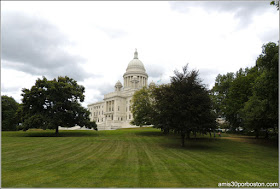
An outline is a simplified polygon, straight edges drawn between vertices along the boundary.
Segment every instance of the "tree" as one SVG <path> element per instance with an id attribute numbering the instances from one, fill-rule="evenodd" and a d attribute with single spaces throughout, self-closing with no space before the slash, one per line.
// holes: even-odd
<path id="1" fill-rule="evenodd" d="M 216 112 L 216 117 L 221 116 L 225 116 L 226 104 L 225 99 L 226 99 L 231 85 L 234 79 L 234 74 L 235 73 L 231 72 L 224 75 L 218 74 L 218 76 L 216 78 L 214 87 L 211 90 L 210 96 L 212 100 L 213 104 L 213 108 Z"/>
<path id="2" fill-rule="evenodd" d="M 183 72 L 174 71 L 175 76 L 171 76 L 171 83 L 169 84 L 160 86 L 155 88 L 152 92 L 154 102 L 153 103 L 154 114 L 153 119 L 153 123 L 155 126 L 164 130 L 171 130 L 181 135 L 181 145 L 184 146 L 185 136 L 189 136 L 190 132 L 194 133 L 199 132 L 205 133 L 210 130 L 215 128 L 215 117 L 211 109 L 211 101 L 209 95 L 209 93 L 198 77 L 198 71 L 193 70 L 188 72 L 187 65 L 183 67 Z"/>
<path id="3" fill-rule="evenodd" d="M 198 76 L 198 71 L 194 70 L 188 72 L 188 65 L 183 67 L 183 72 L 174 71 L 175 76 L 171 76 L 171 87 L 174 94 L 173 103 L 171 104 L 175 107 L 176 113 L 173 119 L 175 120 L 176 124 L 173 125 L 175 130 L 181 133 L 182 145 L 184 147 L 184 140 L 186 133 L 188 136 L 191 130 L 196 136 L 196 132 L 200 132 L 205 133 L 216 126 L 215 122 L 215 118 L 212 113 L 211 100 L 209 96 L 209 93 L 205 87 L 201 82 Z"/>
<path id="4" fill-rule="evenodd" d="M 132 98 L 132 107 L 133 119 L 132 123 L 139 126 L 148 125 L 152 124 L 151 123 L 151 112 L 152 110 L 150 96 L 150 89 L 143 87 L 143 88 L 135 92 Z"/>
<path id="5" fill-rule="evenodd" d="M 255 67 L 253 68 L 246 68 L 245 70 L 241 69 L 235 74 L 235 78 L 232 82 L 229 89 L 228 93 L 225 99 L 225 105 L 224 114 L 226 118 L 230 123 L 232 129 L 235 129 L 241 126 L 243 126 L 242 111 L 241 111 L 243 108 L 245 104 L 249 99 L 250 96 L 252 96 L 253 85 L 255 80 L 258 75 L 257 69 Z"/>
<path id="6" fill-rule="evenodd" d="M 267 108 L 267 101 L 265 100 L 260 100 L 254 93 L 254 95 L 250 97 L 249 101 L 247 102 L 242 110 L 244 113 L 245 126 L 247 129 L 254 130 L 257 139 L 259 136 L 259 134 L 262 129 L 267 129 L 265 128 L 268 124 L 267 123 L 268 121 L 267 116 L 267 112 L 265 108 L 266 106 Z"/>
<path id="7" fill-rule="evenodd" d="M 78 125 L 96 129 L 96 124 L 90 123 L 89 118 L 90 112 L 81 106 L 80 102 L 84 102 L 84 93 L 83 95 L 85 89 L 82 85 L 78 85 L 76 81 L 66 76 L 64 77 L 58 77 L 57 79 L 49 80 L 45 78 L 36 80 L 35 84 L 30 90 L 24 88 L 22 91 L 23 100 L 22 98 L 23 106 L 22 104 L 23 114 L 23 124 L 24 130 L 31 128 L 56 129 L 56 134 L 58 134 L 58 126 L 71 127 L 77 124 Z"/>
<path id="8" fill-rule="evenodd" d="M 16 130 L 16 127 L 18 123 L 18 120 L 16 116 L 16 112 L 19 106 L 19 104 L 15 101 L 13 97 L 9 97 L 5 95 L 4 95 L 2 96 L 1 96 L 2 114 L 2 131 L 12 131 Z"/>
<path id="9" fill-rule="evenodd" d="M 151 102 L 152 108 L 151 115 L 152 113 L 151 120 L 151 121 L 154 126 L 154 127 L 159 128 L 166 134 L 171 130 L 173 130 L 173 128 L 176 123 L 175 123 L 173 118 L 176 113 L 177 113 L 172 103 L 173 101 L 174 94 L 171 88 L 170 84 L 163 84 L 152 88 L 151 95 Z"/>
<path id="10" fill-rule="evenodd" d="M 279 53 L 279 46 L 271 42 L 264 45 L 262 53 L 258 58 L 256 62 L 256 69 L 258 70 L 259 74 L 254 83 L 253 88 L 253 95 L 250 99 L 245 105 L 243 112 L 244 112 L 244 119 L 246 119 L 247 127 L 253 129 L 256 133 L 256 137 L 258 137 L 258 130 L 262 129 L 266 130 L 266 137 L 268 137 L 268 129 L 273 129 L 276 133 L 278 129 L 278 118 L 279 114 L 278 109 L 279 100 L 278 91 L 279 85 L 278 81 L 279 73 L 278 71 L 279 67 L 278 61 Z"/>

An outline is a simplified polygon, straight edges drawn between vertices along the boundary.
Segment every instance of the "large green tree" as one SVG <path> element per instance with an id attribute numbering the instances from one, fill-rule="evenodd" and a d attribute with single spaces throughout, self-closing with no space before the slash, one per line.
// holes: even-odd
<path id="1" fill-rule="evenodd" d="M 152 109 L 151 104 L 151 97 L 150 93 L 151 93 L 149 88 L 143 87 L 143 88 L 135 92 L 132 98 L 132 107 L 133 119 L 132 123 L 139 126 L 148 125 L 152 124 L 151 123 L 151 113 Z"/>
<path id="2" fill-rule="evenodd" d="M 215 84 L 213 88 L 211 90 L 211 97 L 213 104 L 213 108 L 216 112 L 217 116 L 225 116 L 226 104 L 226 99 L 228 95 L 230 87 L 234 79 L 234 73 L 232 72 L 222 75 L 220 74 L 219 73 L 215 80 Z"/>
<path id="3" fill-rule="evenodd" d="M 2 109 L 1 114 L 2 112 L 2 130 L 5 131 L 9 131 L 16 130 L 16 127 L 18 123 L 18 119 L 16 115 L 17 110 L 19 106 L 19 105 L 15 100 L 13 97 L 9 97 L 5 95 L 4 95 L 2 96 L 1 97 L 1 103 Z"/>
<path id="4" fill-rule="evenodd" d="M 181 143 L 184 147 L 185 136 L 190 134 L 190 131 L 194 133 L 199 132 L 205 133 L 215 128 L 215 116 L 213 115 L 210 97 L 209 98 L 209 93 L 201 82 L 198 76 L 198 71 L 194 70 L 188 72 L 188 67 L 187 65 L 183 67 L 183 72 L 174 71 L 175 76 L 171 76 L 171 84 L 165 85 L 155 88 L 153 92 L 154 102 L 154 112 L 156 115 L 152 117 L 156 120 L 152 123 L 156 125 L 156 126 L 165 130 L 171 130 L 181 135 Z"/>
<path id="5" fill-rule="evenodd" d="M 250 96 L 252 96 L 253 85 L 255 80 L 258 75 L 258 70 L 254 67 L 252 68 L 246 68 L 245 70 L 241 69 L 235 74 L 235 78 L 232 82 L 228 91 L 228 93 L 225 99 L 225 103 L 224 104 L 226 108 L 224 110 L 224 114 L 227 120 L 229 121 L 232 128 L 235 129 L 241 126 L 245 126 L 243 124 L 242 113 L 242 109 L 247 101 L 248 101 Z"/>
<path id="6" fill-rule="evenodd" d="M 90 122 L 89 117 L 90 112 L 81 106 L 80 102 L 84 101 L 84 94 L 85 89 L 82 85 L 78 85 L 76 81 L 66 76 L 67 77 L 59 77 L 52 80 L 47 80 L 44 76 L 43 79 L 38 79 L 35 84 L 31 89 L 23 89 L 22 92 L 23 100 L 22 98 L 23 106 L 23 122 L 24 130 L 32 128 L 55 129 L 58 135 L 58 126 L 71 127 L 76 125 L 83 126 L 96 129 L 96 125 L 94 122 Z"/>
<path id="7" fill-rule="evenodd" d="M 279 110 L 278 112 L 279 98 L 278 92 L 279 86 L 279 79 L 278 81 L 279 73 L 279 65 L 278 61 L 279 53 L 279 46 L 271 42 L 264 45 L 262 53 L 258 58 L 256 62 L 256 67 L 259 73 L 258 77 L 255 80 L 253 88 L 253 94 L 249 101 L 245 105 L 244 110 L 243 108 L 245 122 L 247 127 L 253 129 L 256 133 L 257 138 L 260 130 L 266 130 L 267 136 L 268 138 L 268 129 L 273 129 L 276 133 L 278 129 L 278 122 Z"/>
<path id="8" fill-rule="evenodd" d="M 278 129 L 278 105 L 279 101 L 278 90 L 279 83 L 278 79 L 279 75 L 279 53 L 278 55 L 279 47 L 277 44 L 271 42 L 264 45 L 262 53 L 258 58 L 255 66 L 251 68 L 241 69 L 235 74 L 229 73 L 223 76 L 219 74 L 216 79 L 215 85 L 210 92 L 214 103 L 214 107 L 217 111 L 219 115 L 224 115 L 229 122 L 230 122 L 231 128 L 235 129 L 240 126 L 241 126 L 250 131 L 254 130 L 258 138 L 258 136 L 260 131 L 266 131 L 266 136 L 268 136 L 268 130 L 274 129 L 275 133 Z"/>
<path id="9" fill-rule="evenodd" d="M 157 86 L 152 89 L 151 98 L 152 109 L 151 113 L 152 113 L 151 119 L 152 123 L 156 128 L 160 128 L 165 134 L 169 133 L 170 130 L 173 130 L 173 128 L 176 124 L 174 119 L 173 118 L 176 113 L 175 107 L 173 105 L 173 100 L 174 94 L 171 88 L 170 84 L 164 84 Z"/>

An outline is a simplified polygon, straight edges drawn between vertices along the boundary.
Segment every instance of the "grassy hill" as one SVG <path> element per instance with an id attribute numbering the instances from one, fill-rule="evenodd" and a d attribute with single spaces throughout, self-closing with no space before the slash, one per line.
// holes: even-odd
<path id="1" fill-rule="evenodd" d="M 278 147 L 252 142 L 254 139 L 241 138 L 237 136 L 214 138 L 205 137 L 187 141 L 184 148 L 180 147 L 180 137 L 175 135 L 164 136 L 159 130 L 151 128 L 140 128 L 138 129 L 125 129 L 110 131 L 60 131 L 60 137 L 54 137 L 54 131 L 33 130 L 33 131 L 2 132 L 2 187 L 19 187 L 23 188 L 34 187 L 150 187 L 218 187 L 218 183 L 235 181 L 240 182 L 278 182 Z"/>

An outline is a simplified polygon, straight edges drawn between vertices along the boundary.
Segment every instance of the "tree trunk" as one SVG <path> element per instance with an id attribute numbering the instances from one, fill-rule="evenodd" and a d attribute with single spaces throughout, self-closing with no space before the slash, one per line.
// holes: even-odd
<path id="1" fill-rule="evenodd" d="M 187 139 L 190 139 L 190 131 L 187 131 L 187 137 L 186 135 Z"/>
<path id="2" fill-rule="evenodd" d="M 258 139 L 259 138 L 259 134 L 258 130 L 255 130 L 256 136 L 255 138 Z"/>
<path id="3" fill-rule="evenodd" d="M 56 130 L 55 134 L 58 135 L 59 129 L 58 131 L 58 126 L 56 126 Z"/>
<path id="4" fill-rule="evenodd" d="M 214 139 L 216 135 L 215 130 L 214 129 L 214 133 L 213 131 L 214 135 Z"/>
<path id="5" fill-rule="evenodd" d="M 183 148 L 185 146 L 184 141 L 185 143 L 185 134 L 183 132 L 181 135 L 181 144 Z"/>
<path id="6" fill-rule="evenodd" d="M 164 129 L 164 134 L 169 134 L 169 129 Z"/>
<path id="7" fill-rule="evenodd" d="M 209 133 L 211 138 L 211 131 Z"/>
<path id="8" fill-rule="evenodd" d="M 266 128 L 266 132 L 265 139 L 268 139 L 269 137 L 268 130 Z"/>

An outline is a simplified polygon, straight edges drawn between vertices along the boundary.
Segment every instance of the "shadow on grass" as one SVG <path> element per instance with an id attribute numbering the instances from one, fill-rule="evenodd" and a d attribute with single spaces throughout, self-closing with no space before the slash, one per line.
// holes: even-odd
<path id="1" fill-rule="evenodd" d="M 210 145 L 205 143 L 201 143 L 189 142 L 186 141 L 184 147 L 182 147 L 180 142 L 171 144 L 162 144 L 162 146 L 166 148 L 179 149 L 183 150 L 198 151 L 212 151 L 216 149 L 214 145 Z"/>
<path id="2" fill-rule="evenodd" d="M 248 143 L 253 144 L 265 146 L 276 147 L 278 148 L 278 138 L 269 138 L 271 139 L 259 138 L 257 139 L 253 136 L 247 136 L 233 135 L 233 136 L 225 138 L 226 139 L 238 142 Z"/>
<path id="3" fill-rule="evenodd" d="M 177 136 L 173 137 L 171 137 L 169 138 L 173 141 L 172 142 L 166 143 L 162 143 L 161 146 L 166 148 L 179 149 L 183 150 L 200 151 L 211 151 L 216 150 L 217 147 L 216 142 L 220 142 L 221 141 L 215 138 L 194 138 L 186 139 L 185 141 L 185 145 L 183 148 L 181 145 L 181 138 Z"/>
<path id="4" fill-rule="evenodd" d="M 165 136 L 162 132 L 156 131 L 138 131 L 140 132 L 135 132 L 135 135 L 146 136 Z"/>
<path id="5" fill-rule="evenodd" d="M 59 131 L 59 132 L 57 135 L 54 130 L 48 130 L 46 131 L 42 130 L 40 131 L 29 131 L 23 132 L 25 131 L 19 131 L 15 132 L 10 136 L 17 137 L 94 137 L 98 136 L 98 133 L 95 131 L 90 130 L 88 131 Z M 5 135 L 9 137 L 9 134 L 5 134 Z"/>

